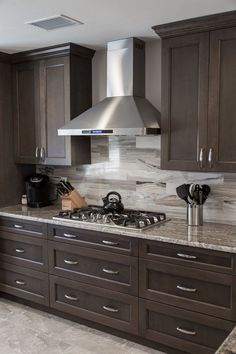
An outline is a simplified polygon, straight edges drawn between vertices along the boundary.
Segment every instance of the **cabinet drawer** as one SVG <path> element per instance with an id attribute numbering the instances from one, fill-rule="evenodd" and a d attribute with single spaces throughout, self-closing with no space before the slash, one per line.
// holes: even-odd
<path id="1" fill-rule="evenodd" d="M 4 232 L 4 236 L 0 234 L 0 255 L 1 261 L 21 266 L 30 268 L 41 271 L 47 271 L 47 265 L 48 261 L 47 252 L 47 241 L 45 240 L 31 237 L 23 236 L 16 235 L 12 233 Z"/>
<path id="2" fill-rule="evenodd" d="M 148 240 L 140 240 L 139 247 L 139 251 L 140 257 L 145 258 L 151 260 L 162 261 L 175 264 L 184 265 L 190 267 L 196 267 L 196 268 L 232 274 L 232 273 L 236 273 L 235 266 L 235 255 L 228 253 L 223 252 L 192 247 L 186 246 L 181 246 L 173 244 L 167 244 L 163 242 L 152 241 Z"/>
<path id="3" fill-rule="evenodd" d="M 200 354 L 214 353 L 234 327 L 235 323 L 217 318 L 196 313 L 146 300 L 140 299 L 139 304 L 140 328 L 140 334 L 146 338 L 167 345 L 172 346 L 176 349 L 182 350 L 192 354 Z"/>
<path id="4" fill-rule="evenodd" d="M 0 263 L 0 291 L 31 301 L 46 305 L 50 304 L 49 303 L 48 288 L 48 275 L 44 273 L 6 263 Z"/>
<path id="5" fill-rule="evenodd" d="M 141 297 L 181 307 L 195 311 L 232 320 L 236 319 L 235 307 L 236 303 L 236 288 L 235 277 L 229 275 L 204 271 L 195 269 L 158 262 L 154 262 L 145 260 L 140 260 L 140 295 Z"/>
<path id="6" fill-rule="evenodd" d="M 138 255 L 138 240 L 134 238 L 107 233 L 96 231 L 85 230 L 76 228 L 66 228 L 61 226 L 57 226 L 49 225 L 48 230 L 49 238 L 52 240 L 71 243 L 79 245 L 98 249 L 102 250 L 106 250 L 117 253 L 136 256 Z"/>
<path id="7" fill-rule="evenodd" d="M 12 232 L 19 235 L 19 234 L 23 234 L 29 236 L 34 236 L 44 238 L 48 237 L 47 236 L 47 224 L 36 222 L 26 221 L 26 220 L 1 217 L 0 220 L 0 230 L 2 235 L 4 235 L 5 230 L 7 232 Z"/>
<path id="8" fill-rule="evenodd" d="M 52 307 L 67 313 L 109 326 L 129 333 L 138 334 L 138 298 L 125 294 L 118 293 L 113 291 L 103 289 L 89 285 L 77 282 L 54 276 L 50 276 L 50 303 Z"/>
<path id="9" fill-rule="evenodd" d="M 107 252 L 55 242 L 49 241 L 49 255 L 50 273 L 56 275 L 91 284 L 117 291 L 137 295 L 138 293 L 138 258 L 122 255 L 118 255 Z"/>

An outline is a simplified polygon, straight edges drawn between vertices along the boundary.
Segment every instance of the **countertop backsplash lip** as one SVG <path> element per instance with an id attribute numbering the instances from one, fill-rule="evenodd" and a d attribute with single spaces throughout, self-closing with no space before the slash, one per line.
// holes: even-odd
<path id="1" fill-rule="evenodd" d="M 38 209 L 29 208 L 21 205 L 16 205 L 3 208 L 0 208 L 0 216 L 40 222 L 56 225 L 101 232 L 126 236 L 174 244 L 182 245 L 232 253 L 236 253 L 236 226 L 227 224 L 221 224 L 205 222 L 203 226 L 188 226 L 185 220 L 181 219 L 172 219 L 158 226 L 143 231 L 131 230 L 116 228 L 105 225 L 100 225 L 96 224 L 92 225 L 77 221 L 72 223 L 67 221 L 51 219 L 59 212 L 58 206 L 51 206 Z"/>

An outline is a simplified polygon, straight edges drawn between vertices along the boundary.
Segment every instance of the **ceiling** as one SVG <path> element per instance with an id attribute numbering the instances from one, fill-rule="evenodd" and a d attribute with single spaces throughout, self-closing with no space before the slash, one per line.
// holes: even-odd
<path id="1" fill-rule="evenodd" d="M 96 49 L 100 49 L 104 48 L 107 42 L 113 40 L 133 36 L 141 38 L 147 41 L 158 38 L 151 28 L 154 25 L 205 15 L 226 11 L 236 10 L 236 0 L 0 0 L 0 51 L 4 51 L 10 53 L 56 44 L 67 42 L 72 42 L 90 47 Z M 63 14 L 82 21 L 84 25 L 73 26 L 68 28 L 64 28 L 48 32 L 42 29 L 25 24 L 26 22 L 60 14 Z"/>

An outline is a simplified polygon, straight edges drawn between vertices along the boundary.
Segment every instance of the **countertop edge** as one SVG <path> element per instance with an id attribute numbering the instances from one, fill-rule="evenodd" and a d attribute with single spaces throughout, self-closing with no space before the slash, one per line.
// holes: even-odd
<path id="1" fill-rule="evenodd" d="M 45 223 L 47 224 L 63 226 L 75 228 L 81 228 L 81 229 L 107 233 L 110 234 L 115 234 L 130 237 L 137 238 L 174 244 L 193 247 L 212 250 L 225 252 L 230 253 L 236 253 L 236 246 L 219 245 L 195 241 L 177 239 L 176 237 L 167 236 L 163 236 L 157 235 L 150 235 L 146 232 L 132 231 L 115 228 L 111 226 L 110 228 L 106 226 L 100 225 L 94 225 L 94 226 L 90 224 L 86 225 L 77 221 L 72 223 L 60 220 L 55 220 L 51 218 L 47 217 L 38 217 L 27 215 L 22 215 L 12 212 L 0 211 L 0 216 L 18 219 Z M 175 225 L 179 224 L 173 220 L 172 221 Z M 155 227 L 158 228 L 163 225 L 160 225 Z"/>

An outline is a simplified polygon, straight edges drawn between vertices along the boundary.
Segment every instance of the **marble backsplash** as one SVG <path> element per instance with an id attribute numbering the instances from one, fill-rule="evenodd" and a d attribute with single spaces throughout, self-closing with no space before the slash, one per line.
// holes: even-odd
<path id="1" fill-rule="evenodd" d="M 175 171 L 166 171 L 160 169 L 160 136 L 156 137 L 92 137 L 92 164 L 73 167 L 66 167 L 46 168 L 38 165 L 38 171 L 47 173 L 52 176 L 59 176 L 68 177 L 69 181 L 73 184 L 86 199 L 89 204 L 102 205 L 102 199 L 109 191 L 114 190 L 119 192 L 122 196 L 122 200 L 126 208 L 131 208 L 152 211 L 161 211 L 166 212 L 169 217 L 186 218 L 186 204 L 176 196 L 175 190 L 177 186 L 183 183 L 197 183 L 210 185 L 212 191 L 204 207 L 204 220 L 208 221 L 224 223 L 236 224 L 236 174 L 202 173 L 195 173 Z"/>

